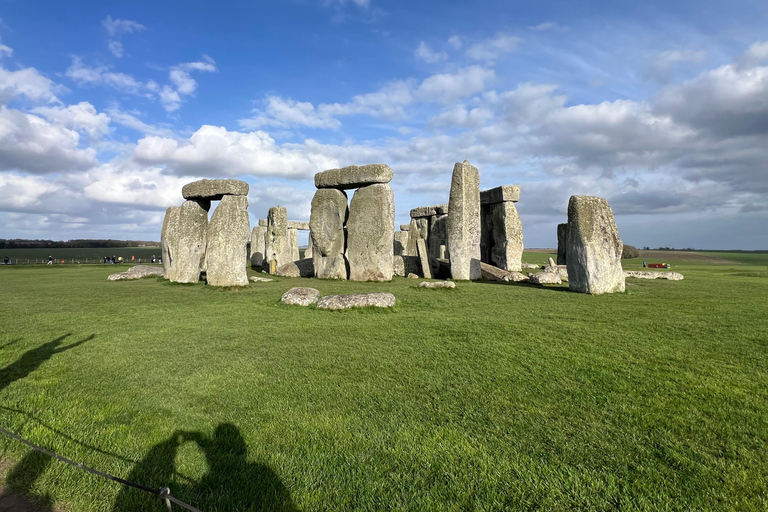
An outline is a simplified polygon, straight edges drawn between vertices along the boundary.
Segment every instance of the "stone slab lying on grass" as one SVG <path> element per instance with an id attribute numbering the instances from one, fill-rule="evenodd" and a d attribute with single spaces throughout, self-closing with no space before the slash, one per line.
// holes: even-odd
<path id="1" fill-rule="evenodd" d="M 561 284 L 562 281 L 559 274 L 550 272 L 540 272 L 529 275 L 529 282 L 533 284 Z"/>
<path id="2" fill-rule="evenodd" d="M 407 278 L 412 279 L 418 279 L 420 276 L 416 273 L 408 273 Z"/>
<path id="3" fill-rule="evenodd" d="M 676 281 L 685 279 L 682 274 L 674 272 L 661 272 L 639 271 L 624 271 L 625 277 L 631 277 L 641 279 L 663 279 L 672 280 Z"/>
<path id="4" fill-rule="evenodd" d="M 286 264 L 280 267 L 276 270 L 275 275 L 283 277 L 314 277 L 314 267 L 312 258 L 305 258 L 305 259 L 294 261 Z"/>
<path id="5" fill-rule="evenodd" d="M 217 179 L 211 180 L 207 179 L 203 179 L 184 185 L 182 189 L 182 196 L 187 199 L 221 200 L 224 195 L 247 196 L 249 189 L 249 184 L 241 180 L 229 179 Z"/>
<path id="6" fill-rule="evenodd" d="M 442 289 L 452 289 L 456 287 L 455 282 L 449 281 L 437 281 L 435 282 L 422 282 L 419 284 L 419 288 Z"/>
<path id="7" fill-rule="evenodd" d="M 287 304 L 303 306 L 308 306 L 317 302 L 319 297 L 319 291 L 313 288 L 305 287 L 294 287 L 283 294 L 281 298 L 281 302 Z"/>
<path id="8" fill-rule="evenodd" d="M 350 166 L 339 169 L 331 169 L 315 174 L 315 186 L 319 189 L 325 188 L 348 189 L 354 189 L 363 186 L 378 183 L 389 183 L 393 177 L 393 171 L 387 164 L 371 164 L 360 166 Z"/>
<path id="9" fill-rule="evenodd" d="M 270 278 L 265 278 L 256 276 L 252 276 L 250 279 L 250 281 L 255 282 L 272 282 L 275 280 Z"/>
<path id="10" fill-rule="evenodd" d="M 520 272 L 512 271 L 510 273 L 509 271 L 508 281 L 517 282 L 525 282 L 529 281 L 529 276 Z"/>
<path id="11" fill-rule="evenodd" d="M 317 302 L 317 307 L 320 309 L 339 310 L 362 307 L 391 307 L 395 305 L 396 300 L 393 294 L 385 292 L 372 292 L 374 293 L 343 295 L 333 295 L 324 297 Z"/>
<path id="12" fill-rule="evenodd" d="M 138 279 L 151 276 L 156 276 L 165 277 L 165 271 L 163 267 L 159 267 L 146 265 L 137 265 L 132 267 L 126 271 L 109 275 L 108 278 L 109 281 Z"/>
<path id="13" fill-rule="evenodd" d="M 508 279 L 510 272 L 494 266 L 487 263 L 481 262 L 480 266 L 482 279 L 492 281 L 508 281 Z"/>
<path id="14" fill-rule="evenodd" d="M 541 266 L 537 264 L 527 263 L 521 263 L 522 270 L 523 269 L 540 269 Z"/>

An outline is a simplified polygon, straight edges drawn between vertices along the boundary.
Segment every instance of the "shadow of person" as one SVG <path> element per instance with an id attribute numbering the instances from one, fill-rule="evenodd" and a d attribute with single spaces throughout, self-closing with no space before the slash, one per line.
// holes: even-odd
<path id="1" fill-rule="evenodd" d="M 288 491 L 274 471 L 264 464 L 252 463 L 247 460 L 247 449 L 245 441 L 238 429 L 233 425 L 228 423 L 217 426 L 211 438 L 196 433 L 184 433 L 185 439 L 194 440 L 199 445 L 205 456 L 209 466 L 209 471 L 190 491 L 189 495 L 198 500 L 197 507 L 206 510 L 269 511 L 294 512 L 298 511 Z"/>
<path id="2" fill-rule="evenodd" d="M 49 494 L 39 495 L 35 494 L 32 489 L 35 482 L 44 472 L 53 460 L 49 456 L 36 451 L 32 451 L 25 455 L 8 473 L 6 477 L 6 487 L 0 495 L 0 511 L 33 512 L 53 512 L 52 503 L 53 501 Z"/>
<path id="3" fill-rule="evenodd" d="M 37 369 L 43 363 L 49 359 L 54 355 L 76 347 L 92 339 L 96 336 L 93 334 L 82 340 L 66 346 L 58 348 L 61 343 L 72 334 L 67 334 L 26 352 L 17 360 L 0 370 L 0 391 L 17 380 L 24 378 Z"/>

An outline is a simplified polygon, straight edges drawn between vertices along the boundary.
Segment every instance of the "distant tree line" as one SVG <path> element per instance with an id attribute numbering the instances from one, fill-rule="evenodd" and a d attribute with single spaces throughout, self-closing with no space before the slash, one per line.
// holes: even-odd
<path id="1" fill-rule="evenodd" d="M 66 241 L 13 239 L 0 239 L 0 249 L 7 248 L 99 248 L 122 247 L 161 247 L 160 242 L 150 241 L 121 240 L 101 239 L 78 239 Z"/>

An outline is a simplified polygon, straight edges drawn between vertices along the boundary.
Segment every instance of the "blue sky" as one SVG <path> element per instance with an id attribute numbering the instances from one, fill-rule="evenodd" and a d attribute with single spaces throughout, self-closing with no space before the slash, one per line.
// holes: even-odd
<path id="1" fill-rule="evenodd" d="M 554 247 L 557 223 L 565 221 L 568 197 L 574 193 L 607 197 L 624 243 L 640 246 L 767 249 L 768 243 L 768 3 L 755 1 L 729 2 L 386 2 L 378 0 L 219 2 L 40 2 L 0 0 L 0 238 L 108 238 L 158 240 L 165 208 L 182 203 L 181 186 L 198 178 L 234 177 L 248 181 L 252 225 L 277 203 L 286 206 L 292 220 L 308 220 L 315 172 L 347 165 L 383 162 L 393 166 L 397 224 L 407 223 L 410 208 L 447 202 L 452 165 L 467 158 L 480 169 L 482 189 L 504 184 L 522 185 L 520 211 L 526 247 Z"/>

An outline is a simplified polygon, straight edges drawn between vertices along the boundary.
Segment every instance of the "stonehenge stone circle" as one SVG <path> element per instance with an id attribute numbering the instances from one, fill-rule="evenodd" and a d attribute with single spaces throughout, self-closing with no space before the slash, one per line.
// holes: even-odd
<path id="1" fill-rule="evenodd" d="M 625 288 L 625 277 L 621 265 L 621 257 L 623 246 L 617 229 L 612 211 L 606 200 L 600 197 L 575 195 L 570 198 L 568 208 L 568 233 L 566 254 L 567 270 L 570 290 L 578 292 L 592 294 L 623 292 Z"/>
<path id="2" fill-rule="evenodd" d="M 344 191 L 336 189 L 318 189 L 315 194 L 311 203 L 310 229 L 312 245 L 312 254 L 315 276 L 322 279 L 347 279 L 347 262 L 345 256 L 346 247 L 345 226 L 348 217 L 347 196 Z"/>
<path id="3" fill-rule="evenodd" d="M 279 268 L 287 263 L 294 261 L 292 257 L 292 243 L 287 227 L 287 212 L 285 207 L 280 206 L 276 206 L 269 209 L 267 221 L 267 234 L 265 240 L 265 266 L 272 272 L 272 263 L 274 260 L 274 269 Z"/>
<path id="4" fill-rule="evenodd" d="M 448 245 L 447 249 L 450 256 L 452 277 L 456 280 L 476 280 L 481 278 L 481 271 L 480 264 L 481 260 L 480 241 L 481 232 L 480 219 L 480 206 L 479 171 L 466 160 L 462 163 L 456 163 L 453 172 L 449 199 L 448 222 Z"/>
<path id="5" fill-rule="evenodd" d="M 393 273 L 393 243 L 395 212 L 394 195 L 390 186 L 385 183 L 378 183 L 358 188 L 351 199 L 347 224 L 347 257 L 349 264 L 349 279 L 356 281 L 391 281 Z"/>
<path id="6" fill-rule="evenodd" d="M 250 261 L 252 266 L 257 267 L 262 267 L 264 264 L 264 258 L 266 250 L 266 244 L 265 239 L 267 231 L 266 227 L 259 225 L 254 227 L 251 233 L 251 252 Z"/>
<path id="7" fill-rule="evenodd" d="M 225 194 L 226 195 L 247 196 L 249 189 L 249 185 L 243 181 L 232 179 L 217 179 L 211 180 L 207 179 L 203 179 L 184 185 L 182 189 L 182 196 L 186 199 L 221 200 Z"/>
<path id="8" fill-rule="evenodd" d="M 322 309 L 338 310 L 362 307 L 391 307 L 395 305 L 396 301 L 395 297 L 391 293 L 381 292 L 371 292 L 373 293 L 346 295 L 332 295 L 321 298 L 317 303 L 317 308 Z"/>
<path id="9" fill-rule="evenodd" d="M 247 197 L 243 195 L 225 195 L 214 211 L 208 226 L 206 260 L 206 280 L 209 285 L 218 286 L 248 286 L 248 279 L 245 261 L 248 239 L 251 233 L 247 208 L 248 204 Z"/>
<path id="10" fill-rule="evenodd" d="M 557 224 L 557 257 L 556 261 L 558 265 L 567 265 L 566 257 L 567 237 L 567 233 L 568 223 Z"/>
<path id="11" fill-rule="evenodd" d="M 315 174 L 315 186 L 319 189 L 327 188 L 342 189 L 354 189 L 364 186 L 379 183 L 385 184 L 390 182 L 393 177 L 393 170 L 385 164 L 370 164 L 361 166 L 350 166 L 339 169 L 333 169 Z"/>
<path id="12" fill-rule="evenodd" d="M 178 216 L 178 235 L 175 255 L 171 254 L 173 262 L 171 267 L 166 276 L 170 281 L 180 283 L 198 283 L 203 262 L 206 257 L 206 249 L 208 225 L 208 210 L 194 200 L 187 200 L 181 205 Z M 210 201 L 201 201 L 204 206 L 210 207 Z"/>
<path id="13" fill-rule="evenodd" d="M 167 276 L 172 265 L 173 259 L 177 253 L 179 234 L 179 216 L 181 207 L 177 206 L 167 208 L 161 232 L 161 249 L 163 266 Z"/>

